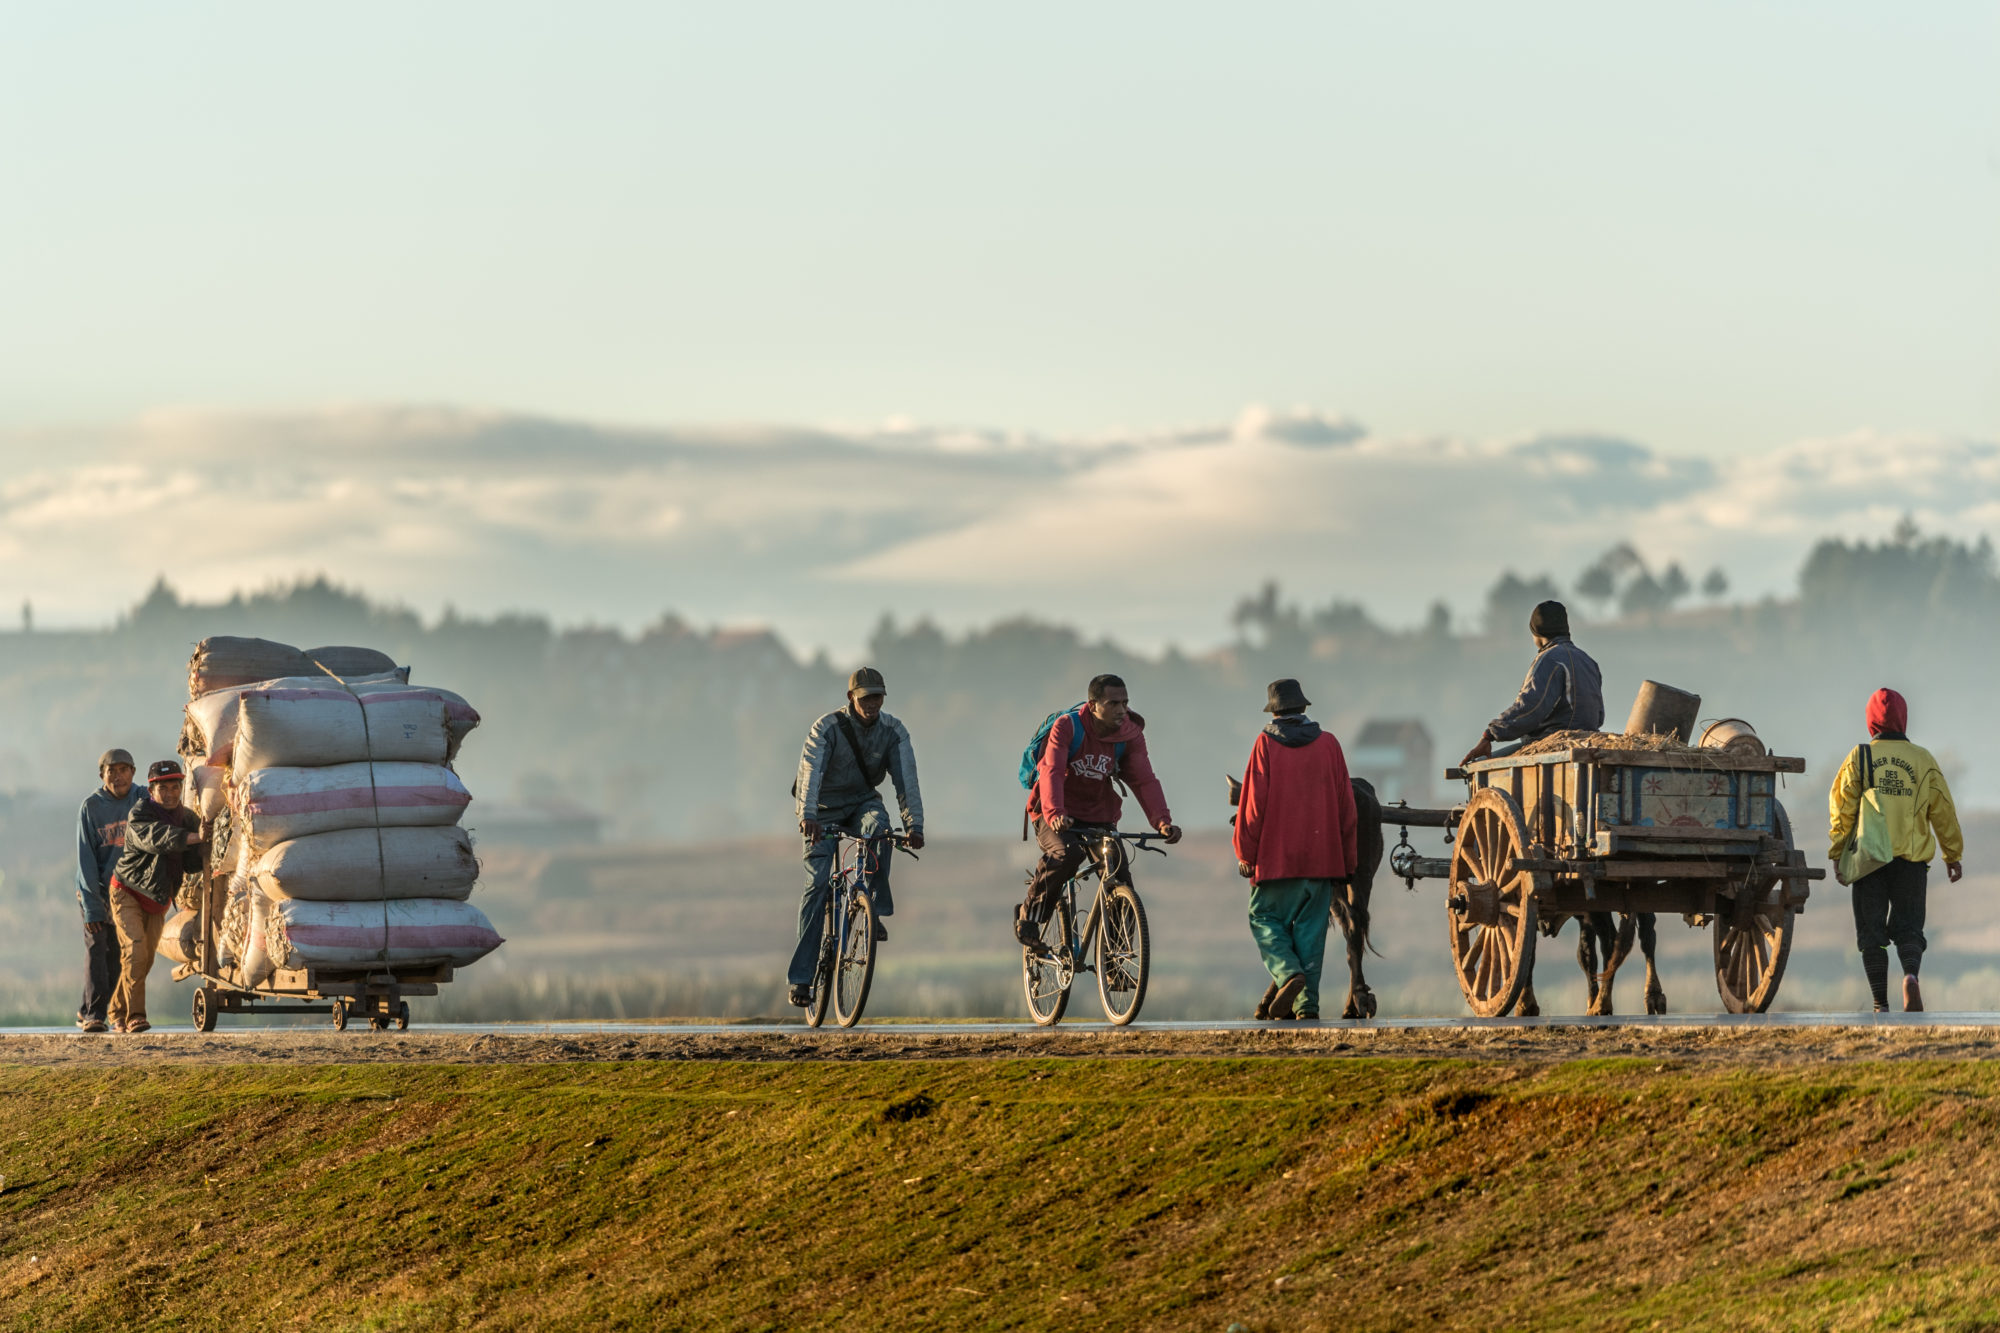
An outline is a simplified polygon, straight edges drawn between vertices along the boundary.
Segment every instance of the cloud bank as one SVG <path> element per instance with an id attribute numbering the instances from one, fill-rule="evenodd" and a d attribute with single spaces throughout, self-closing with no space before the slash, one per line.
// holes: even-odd
<path id="1" fill-rule="evenodd" d="M 131 604 L 156 573 L 200 597 L 318 572 L 424 611 L 534 609 L 561 620 L 640 625 L 670 610 L 700 621 L 773 623 L 798 645 L 854 654 L 883 611 L 961 625 L 1028 610 L 1143 644 L 1203 645 L 1221 637 L 1232 600 L 1271 576 L 1308 600 L 1357 599 L 1389 623 L 1414 622 L 1437 597 L 1468 617 L 1503 568 L 1570 581 L 1604 547 L 1629 539 L 1654 561 L 1725 569 L 1739 594 L 1786 593 L 1810 544 L 1824 535 L 1879 536 L 1906 512 L 1924 526 L 1967 536 L 2000 528 L 2000 445 L 1935 435 L 1865 431 L 1723 460 L 1669 456 L 1613 434 L 1546 433 L 1496 441 L 1393 436 L 1326 412 L 1249 407 L 1233 421 L 1071 440 L 898 422 L 874 429 L 630 428 L 438 408 L 350 408 L 277 415 L 161 412 L 119 429 L 0 438 L 7 479 L 0 487 L 0 594 L 33 600 L 43 623 L 99 623 Z"/>

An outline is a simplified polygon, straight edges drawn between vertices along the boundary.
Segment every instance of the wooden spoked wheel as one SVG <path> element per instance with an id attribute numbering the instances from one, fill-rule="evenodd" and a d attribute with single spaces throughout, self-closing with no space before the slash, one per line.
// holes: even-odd
<path id="1" fill-rule="evenodd" d="M 1450 865 L 1447 903 L 1453 964 L 1469 1008 L 1479 1017 L 1500 1017 L 1512 1008 L 1532 974 L 1537 930 L 1537 893 L 1548 876 L 1543 872 L 1515 871 L 1513 862 L 1530 854 L 1520 807 L 1509 794 L 1489 788 L 1474 793 L 1458 826 Z"/>
<path id="2" fill-rule="evenodd" d="M 1718 992 L 1729 1013 L 1764 1013 L 1776 997 L 1787 962 L 1794 931 L 1795 911 L 1787 904 L 1786 881 L 1775 876 L 1753 881 L 1747 890 L 1739 883 L 1719 885 L 1713 929 L 1713 945 Z M 1781 805 L 1775 811 L 1778 829 L 1788 852 L 1794 847 L 1790 822 Z"/>

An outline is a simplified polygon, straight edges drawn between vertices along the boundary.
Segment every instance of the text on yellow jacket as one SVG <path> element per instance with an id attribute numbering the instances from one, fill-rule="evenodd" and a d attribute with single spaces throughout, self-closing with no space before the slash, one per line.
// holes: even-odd
<path id="1" fill-rule="evenodd" d="M 1963 860 L 1963 836 L 1948 785 L 1931 752 L 1907 740 L 1877 739 L 1871 742 L 1875 790 L 1891 834 L 1893 853 L 1897 859 L 1927 864 L 1941 846 L 1946 863 Z M 1829 858 L 1837 862 L 1854 832 L 1867 776 L 1859 771 L 1857 745 L 1838 770 L 1829 794 L 1830 834 Z"/>

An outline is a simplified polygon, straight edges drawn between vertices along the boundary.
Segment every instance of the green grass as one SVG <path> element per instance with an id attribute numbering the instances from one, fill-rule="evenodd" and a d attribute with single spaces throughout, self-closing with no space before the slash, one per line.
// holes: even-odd
<path id="1" fill-rule="evenodd" d="M 1428 1322 L 1458 1327 L 1980 1328 L 2000 1324 L 2000 1068 L 1961 1064 L 1853 1065 L 1764 1072 L 1603 1060 L 1562 1065 L 1266 1058 L 1254 1059 L 491 1066 L 0 1070 L 0 1327 L 361 1330 L 687 1328 L 1390 1329 Z"/>

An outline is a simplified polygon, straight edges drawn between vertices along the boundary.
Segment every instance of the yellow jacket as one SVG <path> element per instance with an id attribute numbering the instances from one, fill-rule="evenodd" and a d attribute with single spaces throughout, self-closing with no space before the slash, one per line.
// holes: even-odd
<path id="1" fill-rule="evenodd" d="M 1940 845 L 1947 863 L 1963 860 L 1963 836 L 1948 786 L 1932 755 L 1924 748 L 1906 740 L 1880 739 L 1871 741 L 1876 794 L 1890 829 L 1895 858 L 1927 865 Z M 1855 829 L 1865 778 L 1858 772 L 1858 745 L 1841 766 L 1829 791 L 1830 860 L 1838 861 Z"/>

